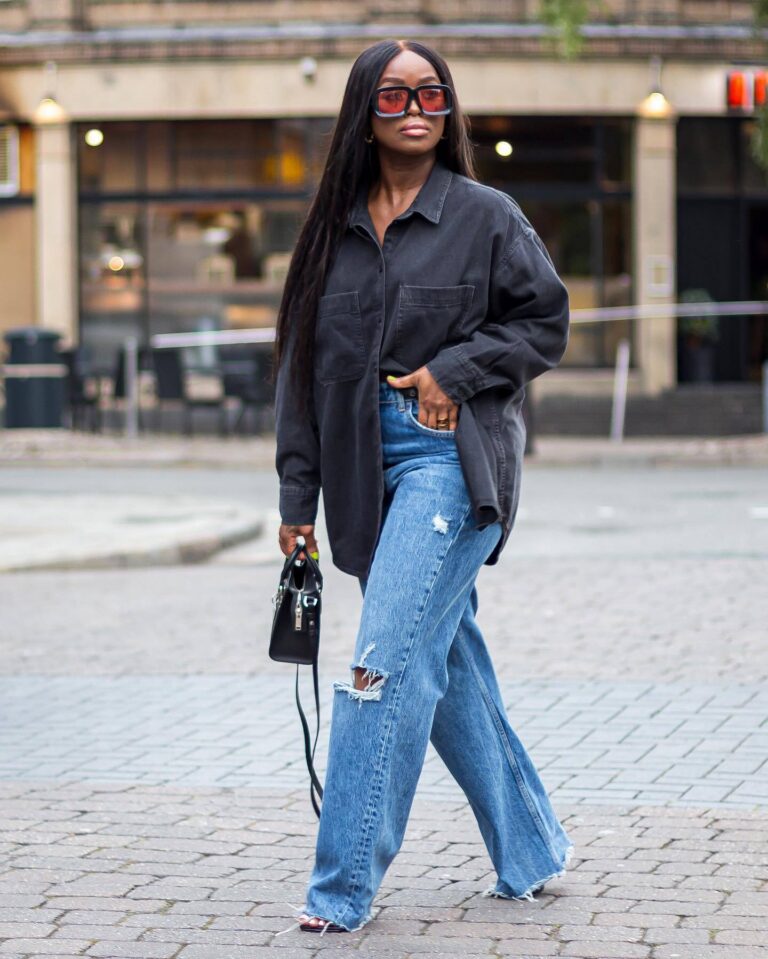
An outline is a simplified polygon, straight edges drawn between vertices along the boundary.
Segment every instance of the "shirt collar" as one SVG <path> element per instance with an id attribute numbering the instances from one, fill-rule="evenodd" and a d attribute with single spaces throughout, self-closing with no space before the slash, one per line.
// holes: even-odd
<path id="1" fill-rule="evenodd" d="M 436 159 L 427 178 L 409 207 L 395 219 L 399 221 L 408 218 L 414 213 L 419 213 L 426 219 L 435 224 L 439 223 L 444 203 L 453 174 L 443 161 Z M 350 227 L 371 225 L 367 202 L 369 186 L 365 181 L 358 190 L 348 221 Z"/>

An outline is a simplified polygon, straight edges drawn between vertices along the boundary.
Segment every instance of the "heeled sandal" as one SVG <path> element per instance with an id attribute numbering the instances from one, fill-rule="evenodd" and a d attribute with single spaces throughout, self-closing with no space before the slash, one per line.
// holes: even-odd
<path id="1" fill-rule="evenodd" d="M 322 934 L 326 932 L 348 932 L 348 930 L 341 926 L 323 918 L 314 916 L 310 916 L 303 914 L 299 919 L 299 927 L 302 931 Z"/>

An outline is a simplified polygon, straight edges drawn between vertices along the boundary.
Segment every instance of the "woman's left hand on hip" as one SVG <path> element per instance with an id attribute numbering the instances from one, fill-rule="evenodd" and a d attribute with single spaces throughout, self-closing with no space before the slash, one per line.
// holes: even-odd
<path id="1" fill-rule="evenodd" d="M 445 394 L 425 365 L 418 369 L 406 375 L 395 377 L 391 376 L 387 378 L 387 382 L 396 388 L 416 387 L 418 392 L 419 423 L 432 429 L 441 429 L 456 430 L 459 406 L 450 397 Z"/>

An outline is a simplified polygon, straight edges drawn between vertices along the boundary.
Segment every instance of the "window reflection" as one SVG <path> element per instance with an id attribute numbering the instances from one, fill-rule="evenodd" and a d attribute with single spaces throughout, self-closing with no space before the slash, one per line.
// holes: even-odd
<path id="1" fill-rule="evenodd" d="M 589 183 L 594 178 L 596 146 L 592 122 L 566 118 L 489 117 L 472 118 L 471 138 L 475 144 L 478 164 L 482 169 L 484 182 L 540 184 Z M 509 143 L 512 149 L 506 156 L 499 153 L 496 147 L 499 142 Z"/>
<path id="2" fill-rule="evenodd" d="M 141 188 L 142 180 L 141 152 L 138 148 L 145 124 L 126 122 L 127 123 L 81 124 L 78 133 L 79 159 L 79 182 L 81 191 L 86 192 L 122 193 L 135 192 Z M 97 145 L 89 145 L 86 137 L 92 129 L 98 129 L 104 139 Z"/>
<path id="3" fill-rule="evenodd" d="M 677 178 L 680 192 L 690 192 L 720 194 L 732 194 L 737 190 L 738 176 L 738 167 L 735 135 L 737 130 L 730 118 L 709 117 L 705 118 L 681 117 L 678 122 L 677 135 Z"/>
<path id="4" fill-rule="evenodd" d="M 630 170 L 631 166 L 631 121 L 624 118 L 523 117 L 484 117 L 472 119 L 472 138 L 477 146 L 479 179 L 509 193 L 519 204 L 543 240 L 568 290 L 573 310 L 624 305 L 632 303 Z M 631 322 L 573 324 L 563 366 L 600 366 L 613 364 L 618 339 L 631 336 Z"/>
<path id="5" fill-rule="evenodd" d="M 78 131 L 80 190 L 86 194 L 133 193 L 192 191 L 198 194 L 207 191 L 304 189 L 317 180 L 324 160 L 332 120 L 322 118 L 297 119 L 154 121 L 146 122 L 110 122 L 97 125 L 104 138 L 98 146 L 90 146 L 85 137 L 95 124 L 79 124 Z"/>
<path id="6" fill-rule="evenodd" d="M 291 254 L 306 208 L 306 201 L 275 200 L 260 202 L 221 202 L 150 203 L 148 209 L 148 280 L 151 333 L 242 327 L 262 327 L 274 325 L 283 284 Z"/>
<path id="7" fill-rule="evenodd" d="M 112 203 L 103 204 L 80 204 L 81 337 L 91 348 L 98 362 L 106 368 L 128 335 L 141 335 L 145 310 L 146 262 L 142 245 L 141 210 L 139 203 Z"/>
<path id="8" fill-rule="evenodd" d="M 80 240 L 82 335 L 103 365 L 108 365 L 127 335 L 137 335 L 143 342 L 154 333 L 273 325 L 292 250 L 314 186 L 324 163 L 332 120 L 299 118 L 287 120 L 152 122 L 98 124 L 102 139 L 89 134 L 95 124 L 80 124 L 78 134 L 81 225 Z"/>
<path id="9" fill-rule="evenodd" d="M 311 195 L 323 169 L 333 123 L 332 118 L 190 121 L 97 124 L 104 138 L 94 147 L 84 140 L 93 123 L 78 126 L 81 227 L 81 306 L 83 338 L 105 362 L 129 333 L 145 341 L 151 333 L 273 326 L 291 253 Z M 471 137 L 475 141 L 479 179 L 513 195 L 540 234 L 570 291 L 573 308 L 631 303 L 630 122 L 623 118 L 531 117 L 473 117 Z M 575 327 L 563 364 L 595 366 L 612 363 L 617 338 L 628 333 L 623 323 Z"/>

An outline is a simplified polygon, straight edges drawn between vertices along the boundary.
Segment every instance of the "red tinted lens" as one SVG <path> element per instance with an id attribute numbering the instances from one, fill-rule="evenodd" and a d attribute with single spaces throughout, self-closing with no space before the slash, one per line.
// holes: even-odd
<path id="1" fill-rule="evenodd" d="M 407 100 L 408 94 L 406 90 L 399 88 L 379 91 L 376 98 L 376 108 L 381 113 L 398 113 L 404 111 Z"/>
<path id="2" fill-rule="evenodd" d="M 438 112 L 446 109 L 447 103 L 446 91 L 438 87 L 427 87 L 419 90 L 419 99 L 422 111 L 426 113 L 433 112 Z"/>

